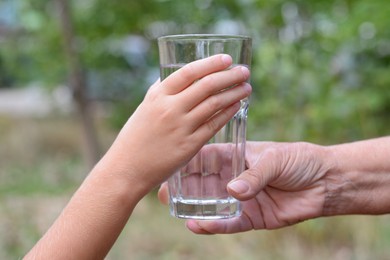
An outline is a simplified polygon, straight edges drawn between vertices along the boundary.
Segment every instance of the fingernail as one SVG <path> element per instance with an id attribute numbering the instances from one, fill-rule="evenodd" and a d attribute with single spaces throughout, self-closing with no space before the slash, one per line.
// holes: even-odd
<path id="1" fill-rule="evenodd" d="M 247 94 L 251 94 L 252 90 L 252 86 L 250 84 L 246 83 L 244 86 L 245 90 L 249 93 Z"/>
<path id="2" fill-rule="evenodd" d="M 249 77 L 250 73 L 249 69 L 247 67 L 243 66 L 242 65 L 241 70 L 242 72 L 246 78 Z"/>
<path id="3" fill-rule="evenodd" d="M 230 56 L 226 54 L 222 55 L 222 61 L 223 61 L 225 65 L 229 65 L 230 66 L 232 62 L 232 60 L 231 56 Z"/>
<path id="4" fill-rule="evenodd" d="M 228 184 L 229 189 L 230 189 L 236 193 L 240 194 L 245 193 L 249 190 L 249 186 L 247 182 L 240 180 L 236 180 L 238 181 L 234 181 Z"/>

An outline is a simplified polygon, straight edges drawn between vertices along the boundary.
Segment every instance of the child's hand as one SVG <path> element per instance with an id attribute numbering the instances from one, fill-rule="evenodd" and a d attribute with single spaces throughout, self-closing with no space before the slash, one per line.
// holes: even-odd
<path id="1" fill-rule="evenodd" d="M 111 158 L 108 164 L 121 170 L 122 174 L 132 174 L 131 178 L 136 178 L 140 185 L 145 185 L 145 189 L 150 189 L 162 182 L 182 166 L 219 130 L 229 121 L 240 108 L 240 100 L 249 96 L 251 92 L 251 87 L 247 82 L 250 73 L 247 68 L 240 66 L 228 69 L 233 64 L 230 56 L 221 54 L 188 64 L 171 75 L 161 82 L 157 82 L 150 88 L 143 101 L 125 125 L 106 157 Z M 235 86 L 227 90 L 230 86 Z"/>

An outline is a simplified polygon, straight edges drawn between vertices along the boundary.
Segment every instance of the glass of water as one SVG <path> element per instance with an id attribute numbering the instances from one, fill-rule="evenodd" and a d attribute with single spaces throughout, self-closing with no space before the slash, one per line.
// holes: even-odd
<path id="1" fill-rule="evenodd" d="M 206 219 L 218 219 L 235 217 L 241 215 L 241 207 L 240 202 L 230 196 L 226 189 L 228 182 L 238 176 L 245 168 L 245 150 L 247 115 L 249 103 L 247 98 L 241 101 L 241 108 L 231 120 L 194 156 L 188 164 L 173 175 L 168 181 L 170 211 L 172 215 L 181 218 Z M 233 60 L 233 66 L 241 65 L 250 68 L 251 60 L 251 47 L 252 41 L 250 37 L 233 35 L 189 34 L 191 35 L 171 35 L 158 38 L 160 62 L 160 74 L 162 80 L 186 64 L 199 59 L 222 53 L 230 55 Z"/>

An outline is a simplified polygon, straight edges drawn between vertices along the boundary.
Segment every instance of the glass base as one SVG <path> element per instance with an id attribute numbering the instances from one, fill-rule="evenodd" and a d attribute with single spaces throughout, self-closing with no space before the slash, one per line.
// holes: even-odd
<path id="1" fill-rule="evenodd" d="M 192 219 L 212 220 L 219 219 L 223 219 L 237 217 L 241 215 L 241 206 L 239 201 L 233 198 L 225 199 L 221 200 L 211 199 L 205 200 L 187 199 L 183 199 L 171 198 L 170 207 L 171 216 L 172 215 L 179 218 Z"/>

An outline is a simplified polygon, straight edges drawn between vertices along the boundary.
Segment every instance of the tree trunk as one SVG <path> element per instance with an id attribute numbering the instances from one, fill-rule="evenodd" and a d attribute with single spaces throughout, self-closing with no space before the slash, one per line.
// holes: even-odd
<path id="1" fill-rule="evenodd" d="M 80 122 L 82 127 L 83 151 L 85 158 L 88 167 L 92 168 L 96 164 L 99 159 L 100 155 L 96 129 L 94 125 L 93 115 L 87 95 L 86 90 L 86 83 L 85 74 L 80 61 L 80 57 L 75 47 L 75 37 L 72 23 L 70 1 L 66 0 L 56 0 L 59 8 L 61 26 L 64 43 L 64 52 L 68 63 L 69 85 L 71 91 L 73 95 L 73 99 Z"/>

